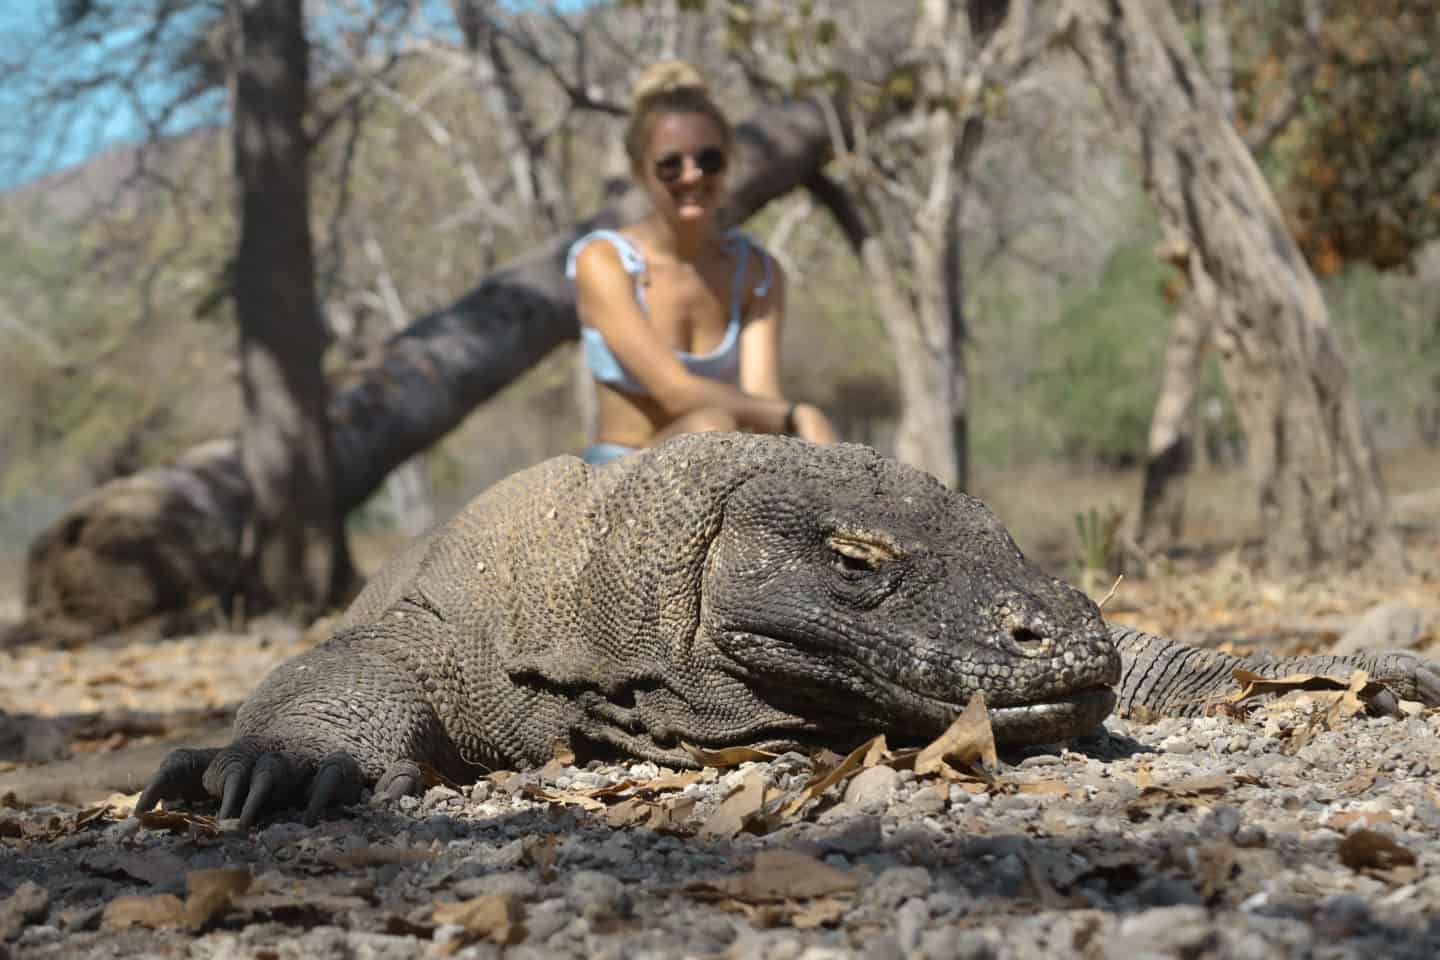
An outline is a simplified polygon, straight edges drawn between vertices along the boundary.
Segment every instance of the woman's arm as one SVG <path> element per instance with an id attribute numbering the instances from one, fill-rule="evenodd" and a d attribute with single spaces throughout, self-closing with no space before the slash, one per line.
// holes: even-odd
<path id="1" fill-rule="evenodd" d="M 765 293 L 751 302 L 741 334 L 740 387 L 747 394 L 785 400 L 780 380 L 782 327 L 785 310 L 786 277 L 782 266 L 767 253 L 759 251 L 759 257 L 770 259 L 771 281 Z M 813 404 L 802 403 L 794 405 L 791 425 L 796 436 L 817 442 L 832 442 L 838 438 L 833 426 L 821 410 Z"/>
<path id="2" fill-rule="evenodd" d="M 582 321 L 600 332 L 614 356 L 648 392 L 670 421 L 702 408 L 719 408 L 730 412 L 741 426 L 757 431 L 783 433 L 789 404 L 777 396 L 752 396 L 737 387 L 691 374 L 670 348 L 657 339 L 635 299 L 632 277 L 625 271 L 617 251 L 608 243 L 590 243 L 576 257 L 577 305 Z"/>

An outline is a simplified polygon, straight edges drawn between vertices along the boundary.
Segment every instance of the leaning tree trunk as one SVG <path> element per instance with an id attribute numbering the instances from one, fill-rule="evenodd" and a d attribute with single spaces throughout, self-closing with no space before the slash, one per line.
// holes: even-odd
<path id="1" fill-rule="evenodd" d="M 1388 524 L 1388 506 L 1376 463 L 1321 295 L 1252 156 L 1225 117 L 1210 82 L 1196 62 L 1168 5 L 1145 0 L 1068 0 L 1068 35 L 1119 127 L 1131 130 L 1137 139 L 1146 187 L 1164 223 L 1187 239 L 1215 284 L 1219 310 L 1215 341 L 1230 392 L 1246 435 L 1251 467 L 1258 482 L 1266 566 L 1279 571 L 1365 563 L 1404 564 L 1397 539 Z"/>
<path id="2" fill-rule="evenodd" d="M 252 508 L 243 535 L 239 591 L 250 604 L 316 614 L 342 594 L 352 575 L 342 513 L 335 500 L 335 466 L 327 415 L 329 388 L 321 363 L 330 339 L 321 318 L 315 291 L 313 253 L 309 227 L 308 156 L 304 119 L 308 89 L 308 53 L 301 0 L 243 0 L 238 6 L 239 50 L 232 129 L 235 170 L 239 194 L 240 236 L 235 261 L 235 305 L 240 331 L 241 381 L 245 413 L 240 439 L 241 465 L 252 494 Z"/>
<path id="3" fill-rule="evenodd" d="M 189 451 L 174 464 L 111 481 L 85 496 L 31 543 L 27 564 L 25 634 L 57 634 L 75 641 L 146 620 L 161 632 L 186 628 L 189 610 L 228 588 L 240 554 L 241 535 L 254 507 L 234 440 L 218 440 Z M 419 319 L 391 339 L 374 367 L 353 372 L 333 389 L 328 415 L 336 462 L 335 489 L 339 508 L 346 512 L 364 501 L 395 467 L 442 439 L 477 406 L 534 365 L 554 347 L 579 335 L 573 288 L 562 272 L 567 248 L 581 233 L 595 226 L 617 224 L 644 203 L 634 189 L 611 208 L 552 239 L 539 250 L 490 274 L 476 289 L 449 307 Z M 737 224 L 796 187 L 827 184 L 819 174 L 830 155 L 831 139 L 821 110 L 811 101 L 797 101 L 764 109 L 737 129 L 737 146 L 724 219 Z"/>

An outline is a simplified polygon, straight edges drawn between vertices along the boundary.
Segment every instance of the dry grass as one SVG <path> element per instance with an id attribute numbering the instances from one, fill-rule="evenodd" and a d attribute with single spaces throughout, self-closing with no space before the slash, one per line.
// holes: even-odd
<path id="1" fill-rule="evenodd" d="M 1092 508 L 1103 514 L 1112 509 L 1131 514 L 1140 496 L 1141 476 L 1139 469 L 1120 471 L 1089 470 L 1058 464 L 1043 464 L 1017 470 L 979 472 L 974 492 L 992 507 L 1028 555 L 1053 567 L 1076 562 L 1081 552 L 1074 517 Z M 1203 471 L 1187 480 L 1183 542 L 1201 553 L 1217 553 L 1258 534 L 1258 511 L 1249 476 L 1244 469 Z M 1440 522 L 1440 450 L 1412 450 L 1382 456 L 1382 470 L 1393 501 L 1395 518 L 1404 527 L 1425 528 Z"/>

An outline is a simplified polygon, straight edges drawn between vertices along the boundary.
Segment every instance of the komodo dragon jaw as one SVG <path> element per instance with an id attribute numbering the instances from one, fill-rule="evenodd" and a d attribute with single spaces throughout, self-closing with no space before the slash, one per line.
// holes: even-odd
<path id="1" fill-rule="evenodd" d="M 980 501 L 945 489 L 914 471 L 872 466 L 863 473 L 797 482 L 796 477 L 756 477 L 732 494 L 707 567 L 702 625 L 748 686 L 789 715 L 811 718 L 820 729 L 868 728 L 901 739 L 928 738 L 944 730 L 977 691 L 984 693 L 998 743 L 1011 746 L 1052 742 L 1094 729 L 1114 708 L 1121 661 L 1097 608 L 1084 594 L 1031 566 L 994 515 Z"/>

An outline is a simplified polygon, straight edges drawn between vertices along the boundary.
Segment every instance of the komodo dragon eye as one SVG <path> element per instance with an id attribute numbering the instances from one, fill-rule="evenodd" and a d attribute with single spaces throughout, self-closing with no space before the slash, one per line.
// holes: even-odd
<path id="1" fill-rule="evenodd" d="M 876 539 L 864 538 L 849 534 L 833 533 L 827 537 L 827 545 L 831 551 L 837 568 L 846 573 L 862 573 L 878 571 L 887 563 L 897 559 L 900 553 L 894 548 Z"/>

